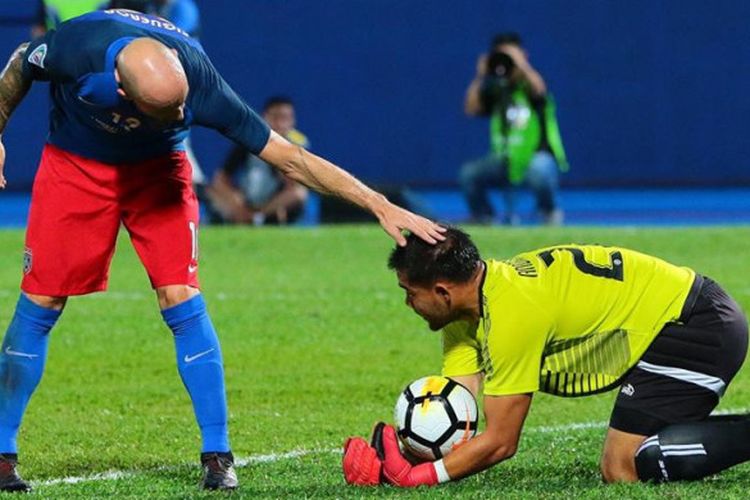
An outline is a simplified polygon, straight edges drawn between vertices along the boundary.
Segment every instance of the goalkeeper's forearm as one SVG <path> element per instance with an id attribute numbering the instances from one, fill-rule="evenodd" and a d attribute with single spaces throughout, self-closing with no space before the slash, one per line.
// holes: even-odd
<path id="1" fill-rule="evenodd" d="M 475 474 L 493 466 L 502 461 L 510 458 L 515 454 L 517 446 L 511 443 L 497 442 L 489 434 L 483 433 L 472 439 L 444 458 L 444 464 L 451 479 L 458 479 Z"/>
<path id="2" fill-rule="evenodd" d="M 24 56 L 29 43 L 22 44 L 14 51 L 5 67 L 0 75 L 0 135 L 3 132 L 11 115 L 27 93 L 31 85 L 31 80 L 24 78 L 22 68 Z"/>

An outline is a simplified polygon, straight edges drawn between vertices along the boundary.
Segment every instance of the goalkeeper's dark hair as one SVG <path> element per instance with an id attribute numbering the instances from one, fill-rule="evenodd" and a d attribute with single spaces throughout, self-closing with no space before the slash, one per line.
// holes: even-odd
<path id="1" fill-rule="evenodd" d="M 410 284 L 429 286 L 439 280 L 445 280 L 456 283 L 464 283 L 470 280 L 475 274 L 480 255 L 478 250 L 468 234 L 454 227 L 448 227 L 444 235 L 446 239 L 433 245 L 426 242 L 411 233 L 407 238 L 407 244 L 402 247 L 397 246 L 391 253 L 388 262 L 389 269 L 403 273 Z"/>

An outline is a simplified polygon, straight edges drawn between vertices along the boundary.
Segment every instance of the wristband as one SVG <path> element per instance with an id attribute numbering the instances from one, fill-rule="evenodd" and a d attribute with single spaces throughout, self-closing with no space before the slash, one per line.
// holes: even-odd
<path id="1" fill-rule="evenodd" d="M 438 483 L 442 483 L 449 482 L 451 479 L 444 464 L 444 460 L 443 459 L 433 462 L 433 463 L 438 479 Z"/>

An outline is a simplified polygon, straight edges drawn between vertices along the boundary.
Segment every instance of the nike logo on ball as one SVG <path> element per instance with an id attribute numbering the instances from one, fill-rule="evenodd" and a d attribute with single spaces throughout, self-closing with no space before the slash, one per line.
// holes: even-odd
<path id="1" fill-rule="evenodd" d="M 40 356 L 37 354 L 32 354 L 16 351 L 11 350 L 11 346 L 7 346 L 5 350 L 5 353 L 11 356 L 23 357 L 31 359 L 33 359 Z"/>
<path id="2" fill-rule="evenodd" d="M 189 363 L 215 350 L 216 349 L 212 348 L 205 351 L 196 354 L 192 356 L 190 356 L 186 354 L 184 357 L 184 361 L 185 363 Z"/>

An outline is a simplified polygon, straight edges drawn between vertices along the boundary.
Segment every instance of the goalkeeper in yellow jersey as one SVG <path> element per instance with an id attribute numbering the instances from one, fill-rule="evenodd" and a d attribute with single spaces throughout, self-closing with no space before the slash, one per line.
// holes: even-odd
<path id="1" fill-rule="evenodd" d="M 433 485 L 477 473 L 513 456 L 534 393 L 540 391 L 564 397 L 583 396 L 620 387 L 609 425 L 600 464 L 604 481 L 671 481 L 703 478 L 750 458 L 750 416 L 709 417 L 746 357 L 749 325 L 741 308 L 711 279 L 659 259 L 623 248 L 588 245 L 563 245 L 526 252 L 506 261 L 483 260 L 468 235 L 452 227 L 443 241 L 431 246 L 411 235 L 406 246 L 396 248 L 388 260 L 406 294 L 406 304 L 427 321 L 432 330 L 443 330 L 443 374 L 465 384 L 476 395 L 483 394 L 486 430 L 441 460 L 413 465 L 401 455 L 393 427 L 380 425 L 372 446 L 359 437 L 347 441 L 343 468 L 349 484 L 390 483 L 399 486 Z"/>

